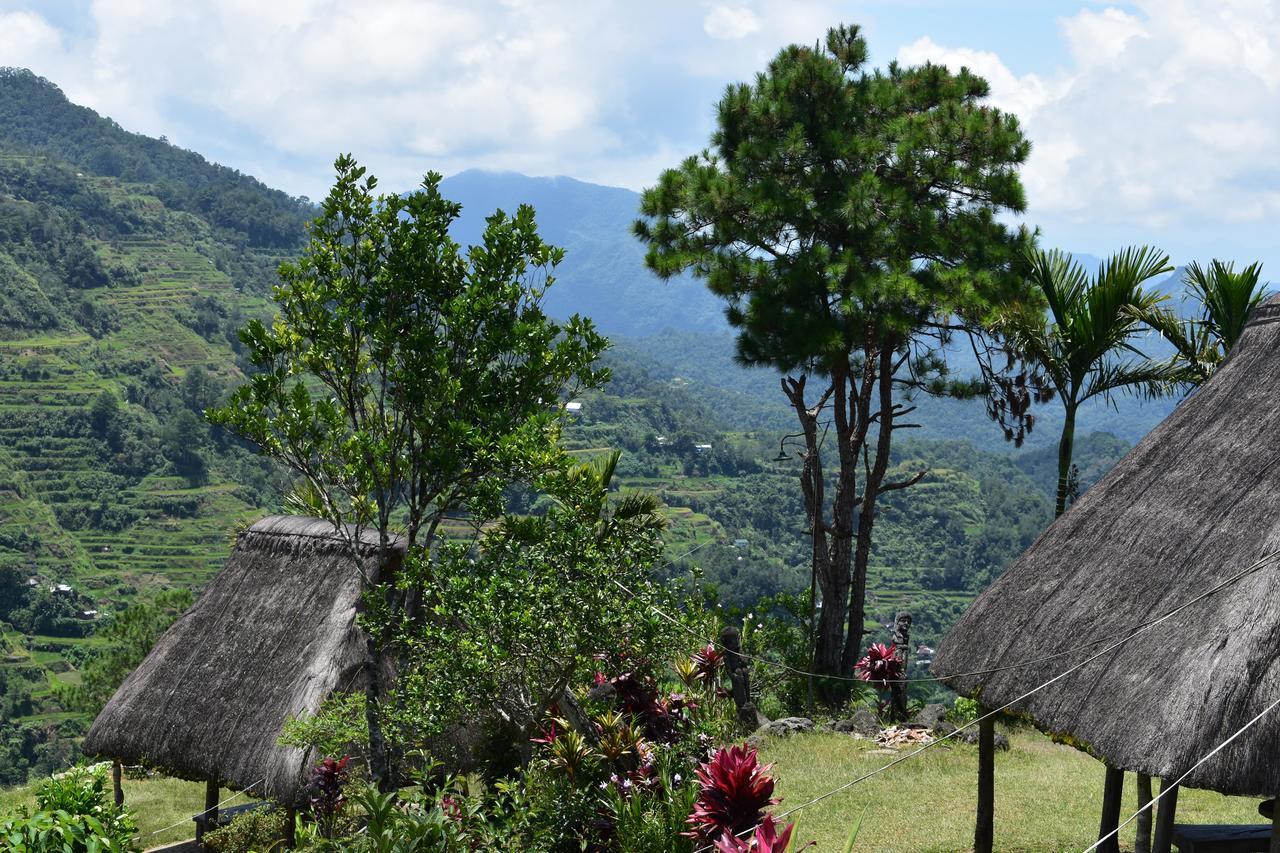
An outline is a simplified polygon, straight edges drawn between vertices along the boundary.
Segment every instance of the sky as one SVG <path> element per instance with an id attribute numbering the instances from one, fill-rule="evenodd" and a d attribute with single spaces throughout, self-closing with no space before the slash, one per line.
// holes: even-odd
<path id="1" fill-rule="evenodd" d="M 320 198 L 329 186 L 335 154 L 351 151 L 389 188 L 408 189 L 428 170 L 450 173 L 477 168 L 571 177 L 638 190 L 709 142 L 716 102 L 727 84 L 750 80 L 783 45 L 815 42 L 835 23 L 857 23 L 865 32 L 873 65 L 934 63 L 969 67 L 990 80 L 992 104 L 1017 114 L 1034 147 L 1022 175 L 1029 195 L 1025 223 L 1040 228 L 1045 245 L 1102 255 L 1136 242 L 1158 245 L 1179 263 L 1193 259 L 1263 260 L 1268 279 L 1280 276 L 1280 0 L 1076 0 L 880 0 L 874 3 L 809 0 L 651 0 L 644 2 L 529 0 L 341 0 L 43 0 L 0 0 L 0 65 L 27 67 L 58 84 L 69 97 L 133 130 L 169 140 L 295 194 Z"/>

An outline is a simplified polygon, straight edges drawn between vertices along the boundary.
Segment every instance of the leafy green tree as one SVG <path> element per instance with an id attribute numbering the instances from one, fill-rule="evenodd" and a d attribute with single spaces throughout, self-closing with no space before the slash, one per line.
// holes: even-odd
<path id="1" fill-rule="evenodd" d="M 1140 317 L 1156 309 L 1165 296 L 1143 289 L 1143 283 L 1172 270 L 1166 255 L 1146 246 L 1128 248 L 1111 256 L 1094 276 L 1089 276 L 1078 262 L 1060 251 L 1035 250 L 1029 257 L 1030 280 L 1049 307 L 1047 319 L 1038 301 L 1032 306 L 1013 304 L 1004 308 L 1000 326 L 1020 353 L 1043 375 L 1036 381 L 1049 384 L 1064 407 L 1064 421 L 1059 444 L 1055 517 L 1062 515 L 1067 506 L 1077 414 L 1081 405 L 1096 396 L 1109 401 L 1118 392 L 1156 397 L 1168 393 L 1178 377 L 1176 367 L 1147 359 L 1133 343 L 1147 329 Z"/>
<path id="2" fill-rule="evenodd" d="M 652 569 L 662 555 L 661 532 L 667 525 L 659 503 L 650 495 L 632 492 L 610 501 L 609 491 L 620 453 L 614 452 L 591 461 L 551 471 L 537 483 L 551 499 L 547 513 L 531 516 L 507 516 L 485 532 L 477 549 L 460 542 L 442 544 L 435 566 L 417 562 L 410 571 L 428 571 L 439 578 L 426 605 L 429 617 L 407 624 L 402 644 L 411 663 L 400 684 L 397 722 L 411 742 L 429 739 L 460 720 L 483 722 L 514 734 L 512 741 L 524 745 L 546 709 L 557 701 L 566 714 L 574 699 L 564 693 L 572 684 L 587 684 L 601 664 L 598 657 L 626 661 L 629 668 L 665 664 L 673 646 L 687 645 L 689 637 L 632 598 L 666 603 L 664 593 L 652 580 Z"/>
<path id="3" fill-rule="evenodd" d="M 298 262 L 282 265 L 275 299 L 279 314 L 270 325 L 254 320 L 240 335 L 257 373 L 209 418 L 244 437 L 299 475 L 318 512 L 346 537 L 355 570 L 362 566 L 359 542 L 365 531 L 377 534 L 379 572 L 365 580 L 366 704 L 372 771 L 383 786 L 392 784 L 379 712 L 382 690 L 378 661 L 386 646 L 385 632 L 431 581 L 430 571 L 420 575 L 418 588 L 387 591 L 393 533 L 401 532 L 411 552 L 432 547 L 445 515 L 465 508 L 481 521 L 501 513 L 503 488 L 558 464 L 559 399 L 607 377 L 592 366 L 606 344 L 589 322 L 574 315 L 563 326 L 548 319 L 540 306 L 564 252 L 539 238 L 532 208 L 490 215 L 480 244 L 465 250 L 448 235 L 461 207 L 439 194 L 440 175 L 429 174 L 420 189 L 406 195 L 375 195 L 376 180 L 347 155 L 336 161 L 337 180 L 311 227 L 311 239 Z"/>
<path id="4" fill-rule="evenodd" d="M 1266 285 L 1260 281 L 1261 265 L 1256 261 L 1237 273 L 1233 263 L 1215 260 L 1206 268 L 1193 261 L 1184 272 L 1184 281 L 1199 309 L 1199 316 L 1183 320 L 1172 310 L 1159 306 L 1138 312 L 1138 317 L 1171 342 L 1177 350 L 1176 358 L 1186 367 L 1185 384 L 1197 385 L 1208 379 L 1238 341 L 1252 312 L 1266 297 Z"/>
<path id="5" fill-rule="evenodd" d="M 65 689 L 59 699 L 65 707 L 96 715 L 128 675 L 139 665 L 162 634 L 193 602 L 192 593 L 184 588 L 163 591 L 150 601 L 134 604 L 118 614 L 95 634 L 103 643 L 81 669 L 81 684 Z"/>
<path id="6" fill-rule="evenodd" d="M 813 664 L 819 673 L 848 674 L 859 654 L 864 630 L 866 575 L 879 496 L 915 484 L 924 473 L 886 480 L 893 434 L 909 425 L 910 393 L 975 393 L 975 384 L 951 381 L 943 356 L 944 344 L 956 333 L 978 336 L 997 305 L 1027 298 L 1026 282 L 1014 272 L 1030 234 L 1008 230 L 997 214 L 1024 209 L 1024 194 L 1016 171 L 1030 150 L 1015 118 L 983 104 L 989 85 L 965 68 L 956 74 L 936 65 L 868 71 L 866 44 L 855 25 L 830 29 L 823 45 L 785 47 L 753 83 L 730 86 L 718 106 L 718 125 L 709 150 L 663 173 L 657 185 L 644 193 L 637 235 L 648 244 L 647 264 L 664 279 L 689 270 L 725 301 L 727 317 L 736 330 L 739 361 L 780 370 L 782 388 L 800 423 L 804 445 L 801 483 L 813 529 L 812 575 L 821 597 Z M 834 444 L 834 493 L 828 500 L 824 437 L 828 417 Z"/>

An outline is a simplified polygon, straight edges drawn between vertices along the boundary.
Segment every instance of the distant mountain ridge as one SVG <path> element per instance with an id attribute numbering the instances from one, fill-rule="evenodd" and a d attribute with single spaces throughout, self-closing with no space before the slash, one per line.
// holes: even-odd
<path id="1" fill-rule="evenodd" d="M 562 317 L 575 312 L 592 318 L 604 334 L 631 336 L 654 334 L 668 329 L 695 332 L 722 332 L 727 329 L 720 300 L 708 292 L 703 283 L 685 275 L 663 283 L 644 266 L 644 246 L 632 235 L 631 226 L 639 214 L 639 194 L 623 188 L 601 186 L 565 177 L 539 178 L 516 173 L 469 170 L 447 178 L 441 185 L 445 196 L 463 205 L 463 213 L 453 232 L 462 243 L 478 243 L 486 217 L 499 208 L 511 213 L 522 202 L 534 206 L 541 235 L 549 242 L 566 249 L 566 259 L 557 271 L 557 284 L 549 291 L 546 306 L 551 314 Z"/>

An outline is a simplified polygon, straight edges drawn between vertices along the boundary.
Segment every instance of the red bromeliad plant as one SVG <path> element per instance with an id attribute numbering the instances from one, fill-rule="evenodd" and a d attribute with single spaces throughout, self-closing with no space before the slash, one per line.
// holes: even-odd
<path id="1" fill-rule="evenodd" d="M 751 831 L 761 824 L 765 808 L 777 802 L 773 797 L 774 781 L 768 774 L 772 765 L 761 765 L 756 751 L 745 745 L 719 749 L 710 761 L 703 763 L 696 772 L 701 786 L 693 810 L 686 822 L 694 828 L 685 835 L 709 841 L 717 841 L 726 836 L 733 836 Z"/>
<path id="2" fill-rule="evenodd" d="M 869 648 L 865 656 L 855 663 L 855 669 L 859 678 L 880 689 L 886 689 L 891 681 L 895 681 L 903 678 L 903 663 L 896 653 L 896 646 L 876 643 Z"/>

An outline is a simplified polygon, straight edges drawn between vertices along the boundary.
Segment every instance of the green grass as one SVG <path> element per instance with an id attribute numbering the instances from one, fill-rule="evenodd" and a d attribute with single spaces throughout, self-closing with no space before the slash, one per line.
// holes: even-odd
<path id="1" fill-rule="evenodd" d="M 190 817 L 203 809 L 205 784 L 162 776 L 155 776 L 145 780 L 123 780 L 125 804 L 133 811 L 139 830 L 137 841 L 140 848 L 144 849 L 194 837 L 194 825 Z M 0 816 L 9 813 L 21 806 L 32 808 L 35 803 L 34 784 L 0 791 Z M 219 795 L 220 802 L 232 796 L 233 791 L 223 789 Z M 239 797 L 231 805 L 245 802 L 247 798 Z"/>
<path id="2" fill-rule="evenodd" d="M 977 751 L 973 746 L 937 746 L 798 814 L 798 840 L 816 840 L 820 851 L 843 851 L 850 829 L 866 809 L 855 851 L 961 851 L 971 849 L 976 797 Z M 1012 749 L 996 754 L 995 848 L 1004 851 L 1082 851 L 1096 840 L 1103 778 L 1103 765 L 1086 755 L 1031 731 L 1012 735 Z M 875 754 L 871 742 L 837 734 L 816 734 L 770 741 L 761 752 L 764 760 L 775 764 L 776 794 L 784 799 L 777 809 L 785 811 L 893 760 L 895 755 Z M 1181 790 L 1177 810 L 1179 823 L 1260 823 L 1256 800 L 1226 797 L 1212 792 Z M 1133 774 L 1127 774 L 1122 820 L 1137 809 Z M 1121 834 L 1121 849 L 1132 851 L 1135 825 L 1131 824 Z"/>

